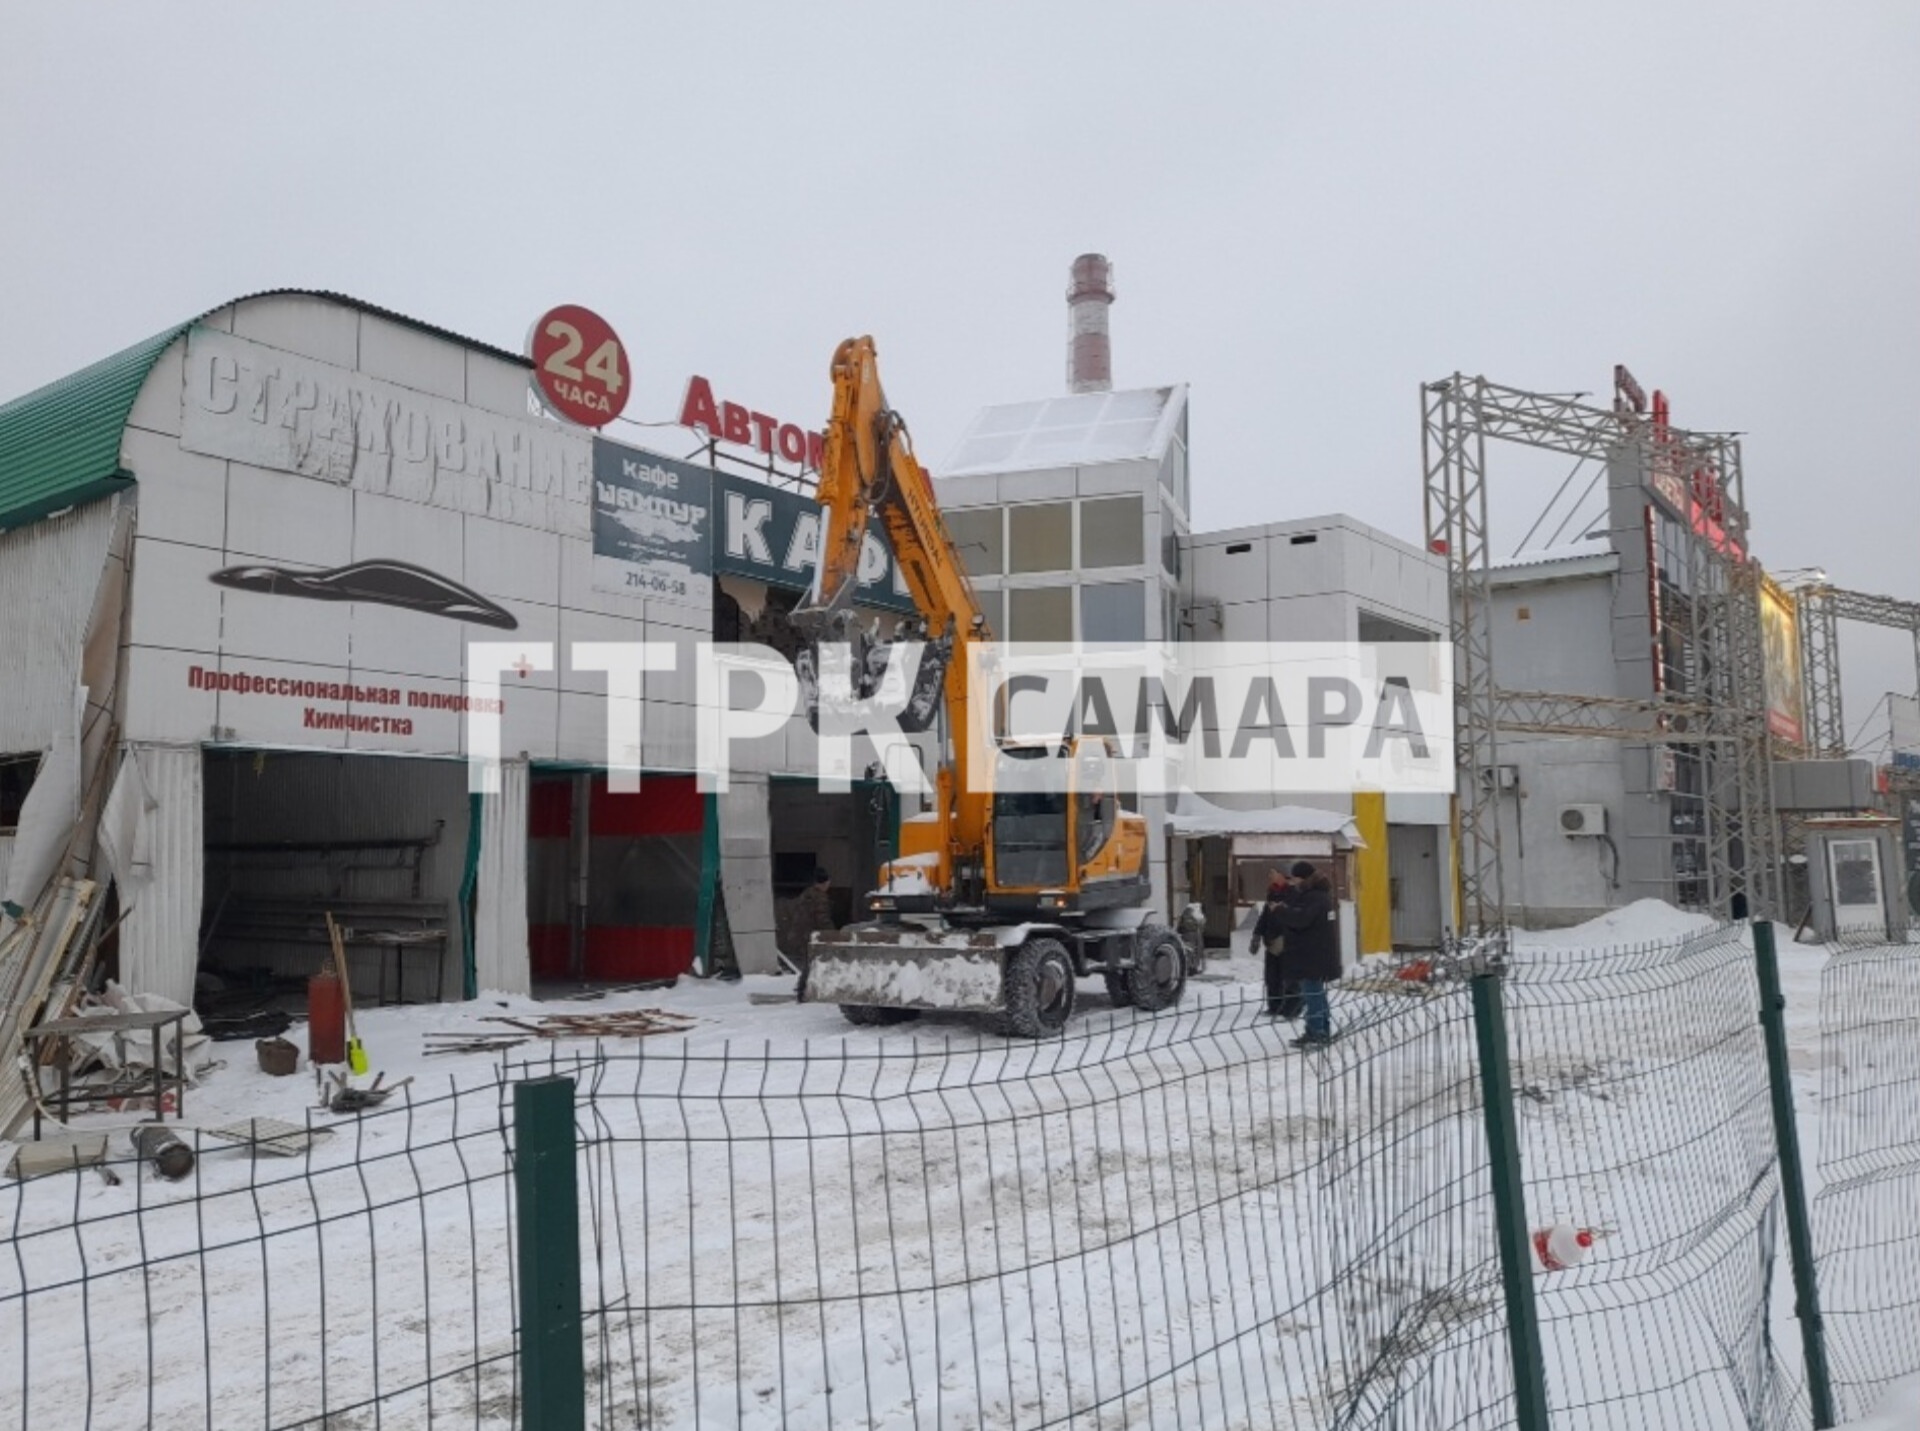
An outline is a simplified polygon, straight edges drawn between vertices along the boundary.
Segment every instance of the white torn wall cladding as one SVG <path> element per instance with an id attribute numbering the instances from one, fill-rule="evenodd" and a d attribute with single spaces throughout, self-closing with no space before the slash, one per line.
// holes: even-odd
<path id="1" fill-rule="evenodd" d="M 73 836 L 76 817 L 80 809 L 82 784 L 81 721 L 87 696 L 84 686 L 68 690 L 66 718 L 53 730 L 50 745 L 22 807 L 6 884 L 0 887 L 0 899 L 31 910 L 49 884 L 62 869 L 62 862 Z"/>
<path id="2" fill-rule="evenodd" d="M 102 853 L 119 889 L 124 918 L 118 933 L 121 984 L 128 989 L 191 1005 L 197 966 L 204 862 L 202 763 L 198 747 L 129 746 L 122 758 L 102 814 L 99 836 Z"/>
<path id="3" fill-rule="evenodd" d="M 717 800 L 722 879 L 728 925 L 738 965 L 742 973 L 773 973 L 779 970 L 772 891 L 770 787 L 764 778 L 746 778 L 736 775 Z"/>
<path id="4" fill-rule="evenodd" d="M 0 754 L 45 751 L 70 712 L 72 693 L 79 677 L 82 650 L 113 528 L 115 501 L 102 499 L 27 527 L 0 534 L 0 651 L 4 651 L 6 678 L 0 681 Z"/>
<path id="5" fill-rule="evenodd" d="M 498 794 L 485 794 L 481 800 L 481 844 L 477 876 L 475 926 L 475 961 L 477 989 L 524 994 L 530 992 L 527 922 L 527 843 L 530 766 L 525 760 L 502 761 Z"/>

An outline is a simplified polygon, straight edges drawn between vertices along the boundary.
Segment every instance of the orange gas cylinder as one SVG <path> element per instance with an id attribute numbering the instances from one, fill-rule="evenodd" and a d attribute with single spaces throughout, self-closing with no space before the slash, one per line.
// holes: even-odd
<path id="1" fill-rule="evenodd" d="M 330 968 L 311 978 L 308 987 L 308 1057 L 312 1064 L 334 1064 L 347 1062 L 345 1031 L 345 1007 L 341 982 Z"/>

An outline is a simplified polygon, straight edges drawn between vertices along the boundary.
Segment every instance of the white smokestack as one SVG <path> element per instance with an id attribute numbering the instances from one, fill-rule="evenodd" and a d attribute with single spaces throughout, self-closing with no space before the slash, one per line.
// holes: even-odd
<path id="1" fill-rule="evenodd" d="M 1110 392 L 1112 381 L 1108 309 L 1114 300 L 1112 263 L 1103 255 L 1089 253 L 1076 258 L 1071 267 L 1068 293 L 1069 316 L 1068 383 L 1070 393 Z"/>

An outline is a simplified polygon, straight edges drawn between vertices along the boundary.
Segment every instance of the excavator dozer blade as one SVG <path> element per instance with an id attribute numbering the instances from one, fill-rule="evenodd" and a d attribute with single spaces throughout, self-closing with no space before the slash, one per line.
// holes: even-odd
<path id="1" fill-rule="evenodd" d="M 859 925 L 831 934 L 815 934 L 810 944 L 804 1001 L 857 1006 L 992 1013 L 1004 1011 L 1004 949 L 994 931 L 932 931 L 906 925 Z"/>

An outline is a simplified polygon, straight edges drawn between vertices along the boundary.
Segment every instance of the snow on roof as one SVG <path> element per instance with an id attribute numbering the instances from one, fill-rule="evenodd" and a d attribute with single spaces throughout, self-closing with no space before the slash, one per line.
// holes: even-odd
<path id="1" fill-rule="evenodd" d="M 1341 848 L 1364 848 L 1364 843 L 1350 815 L 1301 805 L 1284 805 L 1248 810 L 1228 810 L 1186 791 L 1179 796 L 1181 809 L 1166 815 L 1166 828 L 1172 834 L 1182 836 L 1318 834 L 1335 836 Z"/>
<path id="2" fill-rule="evenodd" d="M 940 472 L 941 476 L 985 475 L 1078 466 L 1162 456 L 1185 408 L 1186 389 L 1184 383 L 1166 387 L 1082 394 L 1048 400 L 988 407 L 978 412 Z"/>
<path id="3" fill-rule="evenodd" d="M 1588 543 L 1578 547 L 1566 547 L 1520 552 L 1511 557 L 1492 561 L 1490 567 L 1495 584 L 1507 585 L 1526 581 L 1536 576 L 1545 579 L 1560 579 L 1608 573 L 1618 570 L 1619 558 L 1611 548 Z"/>

